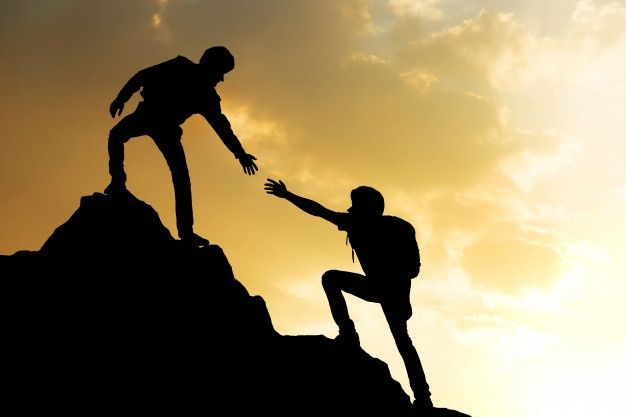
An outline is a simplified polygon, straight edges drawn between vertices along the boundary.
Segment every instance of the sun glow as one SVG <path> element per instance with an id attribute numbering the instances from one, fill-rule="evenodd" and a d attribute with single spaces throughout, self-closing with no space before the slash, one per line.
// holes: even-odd
<path id="1" fill-rule="evenodd" d="M 247 151 L 258 157 L 259 175 L 249 178 L 201 116 L 191 117 L 183 126 L 183 143 L 191 176 L 196 231 L 223 247 L 239 281 L 266 301 L 276 328 L 287 334 L 337 334 L 319 278 L 328 269 L 360 270 L 358 263 L 352 264 L 344 233 L 263 194 L 265 177 L 284 179 L 290 189 L 339 211 L 349 207 L 349 190 L 364 183 L 382 190 L 387 213 L 410 220 L 416 229 L 424 267 L 412 288 L 411 335 L 426 365 L 437 405 L 459 409 L 477 417 L 623 416 L 626 367 L 626 279 L 626 163 L 626 6 L 623 1 L 586 0 L 532 1 L 344 0 L 340 2 L 296 0 L 252 2 L 155 0 L 151 2 L 73 2 L 7 2 L 0 15 L 0 93 L 5 104 L 0 107 L 0 254 L 39 249 L 46 237 L 74 211 L 80 196 L 102 190 L 108 182 L 106 137 L 115 122 L 108 113 L 109 103 L 128 79 L 139 70 L 182 54 L 195 62 L 205 48 L 216 42 L 230 47 L 238 65 L 217 88 L 223 110 Z M 152 141 L 143 136 L 127 143 L 126 165 L 133 194 L 155 207 L 166 226 L 175 231 L 173 189 L 166 163 Z M 366 351 L 389 362 L 394 376 L 408 388 L 402 365 L 379 308 L 361 300 L 348 300 Z M 123 115 L 134 111 L 130 101 Z"/>
<path id="2" fill-rule="evenodd" d="M 542 377 L 537 383 L 537 391 L 536 405 L 530 406 L 529 415 L 563 416 L 582 417 L 593 415 L 620 416 L 626 414 L 626 398 L 623 393 L 626 382 L 626 357 L 622 357 L 621 363 L 600 363 L 594 358 L 588 358 L 586 362 L 568 364 L 561 367 L 552 367 L 548 375 Z"/>

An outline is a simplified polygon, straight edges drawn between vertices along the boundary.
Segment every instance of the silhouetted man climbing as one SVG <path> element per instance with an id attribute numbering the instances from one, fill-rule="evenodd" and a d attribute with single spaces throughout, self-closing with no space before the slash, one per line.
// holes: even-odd
<path id="1" fill-rule="evenodd" d="M 138 106 L 135 112 L 123 118 L 110 132 L 108 142 L 110 182 L 104 193 L 115 195 L 126 191 L 126 175 L 124 169 L 124 144 L 133 137 L 147 135 L 151 137 L 165 158 L 171 173 L 174 186 L 178 234 L 182 240 L 192 245 L 205 245 L 209 242 L 193 232 L 193 214 L 190 178 L 183 148 L 181 142 L 182 130 L 180 125 L 193 114 L 200 114 L 206 119 L 226 146 L 240 162 L 246 175 L 254 175 L 258 169 L 254 161 L 255 157 L 245 152 L 240 142 L 232 130 L 229 121 L 221 111 L 220 98 L 215 89 L 216 84 L 224 80 L 224 75 L 234 68 L 234 58 L 225 47 L 217 46 L 206 50 L 197 64 L 182 56 L 167 61 L 140 71 L 129 80 L 110 105 L 110 112 L 113 117 L 122 113 L 124 105 L 131 96 L 140 89 L 143 100 Z"/>
<path id="2" fill-rule="evenodd" d="M 339 230 L 347 231 L 349 240 L 366 275 L 336 270 L 326 271 L 322 277 L 322 284 L 328 299 L 332 315 L 339 328 L 339 334 L 336 339 L 349 346 L 358 347 L 360 342 L 353 322 L 350 318 L 342 291 L 352 294 L 367 301 L 380 303 L 399 351 L 404 361 L 415 399 L 414 407 L 423 413 L 433 409 L 429 389 L 419 357 L 407 331 L 407 321 L 411 316 L 410 294 L 411 278 L 418 275 L 420 266 L 419 252 L 415 238 L 415 229 L 407 222 L 394 216 L 383 216 L 384 206 L 383 196 L 376 190 L 370 187 L 362 186 L 351 191 L 352 206 L 345 213 L 332 211 L 318 203 L 289 192 L 283 182 L 269 179 L 265 186 L 266 192 L 287 200 L 308 214 L 322 218 L 338 226 Z"/>

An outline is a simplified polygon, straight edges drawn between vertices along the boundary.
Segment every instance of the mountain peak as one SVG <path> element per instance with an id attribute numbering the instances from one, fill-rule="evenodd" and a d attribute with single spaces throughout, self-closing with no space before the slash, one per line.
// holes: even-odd
<path id="1" fill-rule="evenodd" d="M 79 253 L 82 255 L 93 254 L 93 256 L 113 256 L 120 255 L 125 257 L 128 253 L 170 250 L 175 241 L 168 229 L 162 224 L 157 212 L 153 208 L 130 193 L 126 193 L 120 196 L 113 197 L 99 193 L 95 193 L 89 196 L 85 196 L 80 199 L 80 206 L 67 222 L 58 227 L 41 248 L 41 254 L 55 256 L 62 256 Z"/>

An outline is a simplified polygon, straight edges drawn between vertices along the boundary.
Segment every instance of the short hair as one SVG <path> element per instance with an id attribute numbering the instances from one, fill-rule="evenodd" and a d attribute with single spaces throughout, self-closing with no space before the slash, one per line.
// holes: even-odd
<path id="1" fill-rule="evenodd" d="M 368 186 L 360 186 L 351 191 L 351 198 L 353 203 L 369 211 L 373 214 L 382 215 L 384 211 L 384 199 L 381 193 L 377 190 Z"/>
<path id="2" fill-rule="evenodd" d="M 200 59 L 199 63 L 203 65 L 208 65 L 220 69 L 224 74 L 234 69 L 235 65 L 234 57 L 226 47 L 220 46 L 215 46 L 205 50 L 205 51 Z"/>

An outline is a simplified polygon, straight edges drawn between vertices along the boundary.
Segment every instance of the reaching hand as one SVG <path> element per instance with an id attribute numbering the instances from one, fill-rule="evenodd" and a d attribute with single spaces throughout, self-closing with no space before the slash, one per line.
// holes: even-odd
<path id="1" fill-rule="evenodd" d="M 124 107 L 125 102 L 122 102 L 116 98 L 111 104 L 110 107 L 110 113 L 112 117 L 118 116 L 122 114 Z"/>
<path id="2" fill-rule="evenodd" d="M 258 169 L 257 165 L 253 162 L 257 159 L 252 155 L 246 153 L 242 155 L 238 158 L 238 159 L 243 168 L 244 172 L 249 175 L 254 175 Z"/>
<path id="3" fill-rule="evenodd" d="M 278 182 L 272 179 L 268 178 L 265 184 L 265 190 L 268 194 L 272 194 L 280 198 L 285 198 L 288 193 L 286 185 L 280 180 Z"/>

